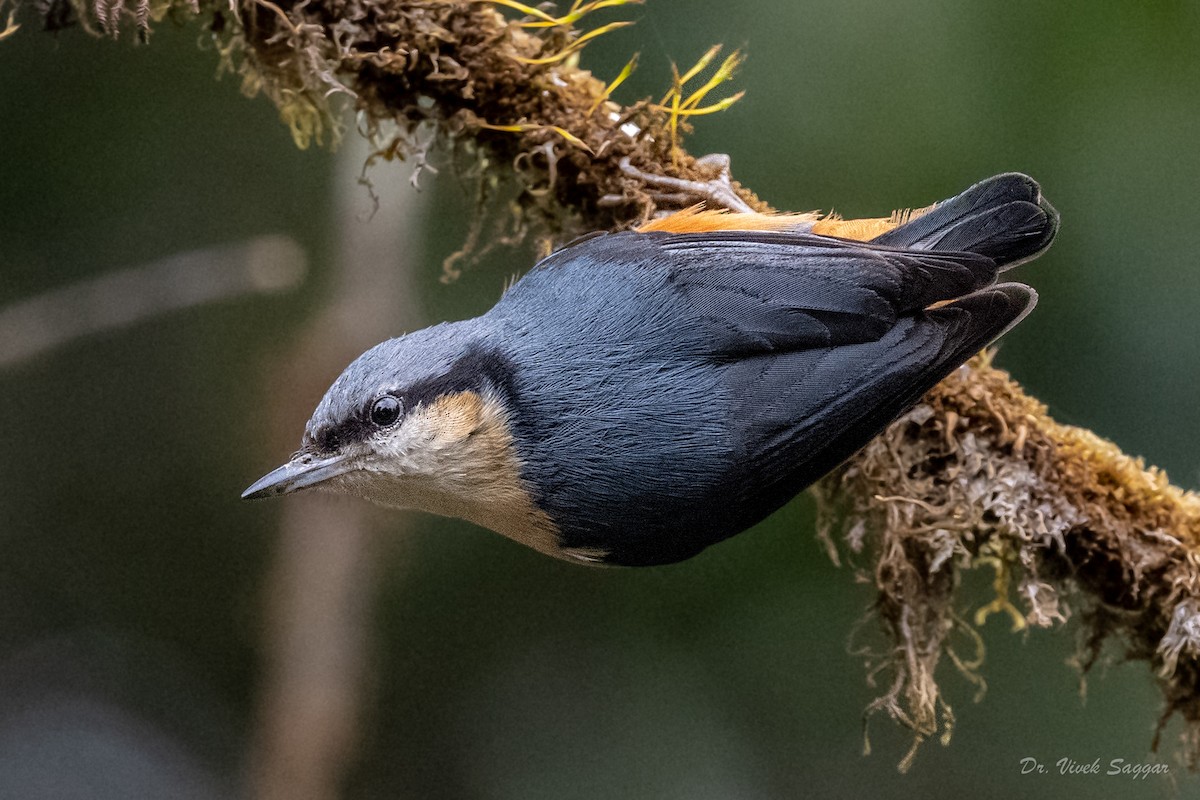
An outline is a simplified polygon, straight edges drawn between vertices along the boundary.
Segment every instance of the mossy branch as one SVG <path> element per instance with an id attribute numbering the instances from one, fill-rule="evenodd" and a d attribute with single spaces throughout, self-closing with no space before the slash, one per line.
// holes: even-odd
<path id="1" fill-rule="evenodd" d="M 836 562 L 839 539 L 852 558 L 869 547 L 873 582 L 879 591 L 874 610 L 889 637 L 885 649 L 866 652 L 871 671 L 890 671 L 893 683 L 870 711 L 884 711 L 913 729 L 916 743 L 949 729 L 954 719 L 933 676 L 943 654 L 981 688 L 982 641 L 975 628 L 994 612 L 1011 618 L 1013 630 L 1062 624 L 1074 613 L 1080 617 L 1080 648 L 1075 661 L 1084 672 L 1096 662 L 1106 641 L 1115 637 L 1129 658 L 1151 663 L 1166 700 L 1152 746 L 1157 749 L 1164 724 L 1178 712 L 1185 722 L 1180 753 L 1192 770 L 1200 753 L 1200 497 L 1171 485 L 1163 472 L 1129 456 L 1090 431 L 1057 423 L 984 353 L 929 391 L 922 402 L 817 486 L 824 538 Z M 961 570 L 982 566 L 994 569 L 995 596 L 968 621 L 961 617 L 963 602 L 958 596 Z"/>
<path id="2" fill-rule="evenodd" d="M 1080 666 L 1086 670 L 1114 634 L 1131 657 L 1150 661 L 1166 697 L 1161 726 L 1177 712 L 1185 720 L 1182 752 L 1193 769 L 1200 758 L 1200 500 L 1090 432 L 1058 424 L 1006 374 L 981 357 L 930 391 L 923 402 L 817 487 L 829 554 L 865 560 L 879 593 L 875 609 L 889 643 L 872 661 L 872 675 L 889 672 L 888 690 L 868 711 L 884 711 L 915 731 L 915 744 L 932 735 L 947 741 L 953 717 L 934 676 L 942 656 L 981 685 L 982 642 L 975 627 L 991 613 L 1005 614 L 1016 628 L 1060 624 L 1073 614 L 1082 619 Z M 727 59 L 697 88 L 685 88 L 717 55 L 706 54 L 699 69 L 685 70 L 661 101 L 618 105 L 610 96 L 632 65 L 606 84 L 578 66 L 587 43 L 619 26 L 591 24 L 592 14 L 633 0 L 576 0 L 564 13 L 507 0 L 306 0 L 302 2 L 178 0 L 92 0 L 42 0 L 40 7 L 48 27 L 64 26 L 71 6 L 87 28 L 113 34 L 126 26 L 147 35 L 152 19 L 200 17 L 227 68 L 241 75 L 245 92 L 269 95 L 300 146 L 339 137 L 340 104 L 352 107 L 378 158 L 425 159 L 422 129 L 472 158 L 484 197 L 503 185 L 515 186 L 510 231 L 536 230 L 549 240 L 588 229 L 625 227 L 698 200 L 743 210 L 769 210 L 752 193 L 729 180 L 721 159 L 693 159 L 679 144 L 692 116 L 726 108 L 733 100 L 705 99 L 730 74 L 738 59 Z M 962 571 L 983 566 L 993 571 L 996 596 L 969 619 L 958 591 Z M 17 29 L 0 0 L 4 36 Z"/>

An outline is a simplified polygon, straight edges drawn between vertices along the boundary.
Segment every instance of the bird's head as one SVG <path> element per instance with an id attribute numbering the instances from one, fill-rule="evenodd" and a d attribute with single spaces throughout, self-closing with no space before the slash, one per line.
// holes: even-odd
<path id="1" fill-rule="evenodd" d="M 289 462 L 263 477 L 242 493 L 245 499 L 272 497 L 314 487 L 359 496 L 386 506 L 417 509 L 467 519 L 523 541 L 549 522 L 535 505 L 520 475 L 521 463 L 512 434 L 512 367 L 501 354 L 472 345 L 447 324 L 384 342 L 360 356 L 334 381 L 306 426 L 301 447 Z"/>

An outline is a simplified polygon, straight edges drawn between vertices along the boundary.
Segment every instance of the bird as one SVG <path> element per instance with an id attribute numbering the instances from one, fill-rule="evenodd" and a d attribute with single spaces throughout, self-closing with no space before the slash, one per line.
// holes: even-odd
<path id="1" fill-rule="evenodd" d="M 1020 282 L 998 283 L 1000 273 L 1041 255 L 1058 231 L 1059 216 L 1029 176 L 1006 172 L 927 208 L 870 221 L 687 209 L 632 230 L 586 234 L 543 259 L 479 317 L 440 324 L 382 342 L 361 355 L 339 375 L 312 413 L 296 455 L 246 489 L 243 499 L 272 497 L 315 487 L 396 507 L 461 518 L 556 558 L 589 565 L 650 566 L 680 562 L 758 523 L 858 451 L 932 387 L 1023 319 L 1037 303 L 1036 291 Z"/>

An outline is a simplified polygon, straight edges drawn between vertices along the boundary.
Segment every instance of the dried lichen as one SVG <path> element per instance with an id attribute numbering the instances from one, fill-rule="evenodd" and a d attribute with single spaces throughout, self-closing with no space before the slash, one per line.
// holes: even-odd
<path id="1" fill-rule="evenodd" d="M 1184 755 L 1194 769 L 1200 750 L 1200 497 L 1171 486 L 1164 475 L 1087 431 L 1057 423 L 1006 374 L 981 357 L 940 384 L 917 406 L 818 486 L 823 518 L 822 535 L 836 560 L 840 548 L 855 556 L 871 545 L 878 598 L 874 608 L 896 649 L 867 655 L 872 672 L 891 671 L 890 689 L 868 711 L 884 711 L 912 729 L 918 742 L 941 732 L 947 739 L 952 716 L 933 676 L 943 653 L 976 682 L 981 658 L 961 658 L 952 633 L 960 631 L 974 644 L 974 632 L 962 617 L 958 589 L 962 570 L 986 565 L 995 570 L 995 598 L 977 611 L 975 624 L 997 611 L 1012 617 L 1014 629 L 1062 624 L 1074 612 L 1086 632 L 1077 663 L 1090 668 L 1107 639 L 1117 637 L 1129 657 L 1151 661 L 1167 701 L 1158 732 L 1175 712 L 1185 719 Z"/>
<path id="2" fill-rule="evenodd" d="M 594 14 L 639 0 L 576 1 L 562 16 L 507 0 L 476 0 L 280 2 L 249 0 L 231 3 L 142 0 L 129 9 L 125 0 L 74 0 L 79 17 L 113 33 L 123 23 L 145 32 L 151 19 L 170 13 L 201 15 L 226 68 L 240 75 L 246 94 L 265 94 L 274 102 L 300 148 L 340 138 L 345 106 L 356 111 L 359 128 L 377 144 L 377 158 L 422 159 L 430 141 L 454 148 L 480 171 L 491 195 L 498 186 L 511 182 L 523 223 L 509 230 L 534 229 L 548 236 L 572 235 L 584 228 L 627 226 L 654 214 L 663 198 L 647 191 L 638 171 L 700 181 L 716 177 L 718 168 L 691 158 L 677 144 L 689 118 L 727 106 L 736 97 L 700 105 L 739 63 L 737 54 L 726 59 L 706 82 L 702 73 L 716 54 L 713 50 L 681 78 L 660 104 L 641 102 L 624 108 L 608 98 L 633 65 L 608 84 L 577 65 L 586 44 L 629 23 L 617 20 L 580 29 Z M 751 206 L 762 207 L 749 191 L 737 192 Z M 699 88 L 685 89 L 689 81 L 700 81 Z M 433 131 L 421 141 L 421 129 Z"/>
<path id="3" fill-rule="evenodd" d="M 1120 641 L 1129 656 L 1150 661 L 1166 698 L 1160 729 L 1176 712 L 1184 718 L 1183 753 L 1194 768 L 1200 758 L 1200 500 L 1087 431 L 1058 424 L 1008 376 L 983 359 L 957 371 L 900 420 L 818 486 L 824 537 L 835 560 L 840 552 L 872 565 L 863 569 L 879 591 L 874 613 L 890 643 L 881 654 L 865 650 L 872 680 L 890 672 L 888 688 L 867 712 L 883 711 L 915 731 L 914 748 L 935 734 L 947 742 L 955 720 L 935 676 L 942 657 L 982 688 L 982 643 L 975 626 L 992 614 L 1007 615 L 1015 627 L 1055 625 L 1075 617 L 1086 634 L 1078 662 L 1086 670 L 1107 640 Z M 431 142 L 441 142 L 465 155 L 482 205 L 496 205 L 505 184 L 515 187 L 487 237 L 481 212 L 470 239 L 516 240 L 532 229 L 549 239 L 578 231 L 635 225 L 661 210 L 702 201 L 738 210 L 766 210 L 765 204 L 731 180 L 721 159 L 690 157 L 678 143 L 691 117 L 732 103 L 704 98 L 732 72 L 738 57 L 729 58 L 695 89 L 684 88 L 701 70 L 685 70 L 659 103 L 616 104 L 610 96 L 632 65 L 607 84 L 579 67 L 579 55 L 589 40 L 617 29 L 613 23 L 580 30 L 591 14 L 632 0 L 576 0 L 563 15 L 510 0 L 311 0 L 277 3 L 266 0 L 136 0 L 37 0 L 47 28 L 69 25 L 71 6 L 86 28 L 114 34 L 124 25 L 147 35 L 152 20 L 200 16 L 226 68 L 240 74 L 245 92 L 270 96 L 300 146 L 338 138 L 342 104 L 355 109 L 360 129 L 375 142 L 377 159 L 407 158 L 422 165 Z M 990 569 L 995 595 L 968 620 L 959 588 L 965 569 Z M 0 39 L 17 29 L 8 15 Z M 698 66 L 707 67 L 717 54 L 711 50 Z"/>

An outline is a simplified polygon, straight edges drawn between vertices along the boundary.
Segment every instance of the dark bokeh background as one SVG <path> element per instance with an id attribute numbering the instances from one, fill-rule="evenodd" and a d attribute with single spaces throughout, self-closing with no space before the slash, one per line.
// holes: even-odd
<path id="1" fill-rule="evenodd" d="M 231 796 L 243 784 L 263 682 L 264 585 L 276 544 L 280 504 L 243 505 L 237 494 L 284 455 L 271 433 L 283 414 L 297 436 L 317 392 L 294 398 L 265 374 L 312 318 L 333 278 L 335 161 L 326 151 L 297 151 L 268 101 L 240 97 L 237 79 L 214 80 L 215 55 L 196 48 L 197 30 L 160 28 L 149 46 L 93 39 L 76 30 L 48 35 L 28 25 L 0 48 L 0 307 L 38 292 L 187 250 L 271 232 L 292 236 L 308 251 L 313 269 L 300 292 L 203 307 L 81 341 L 0 375 L 0 794 L 53 779 L 53 796 L 107 796 L 142 779 L 148 796 Z M 1145 664 L 1118 664 L 1092 674 L 1085 704 L 1069 666 L 1074 629 L 1011 636 L 999 618 L 988 622 L 987 698 L 972 704 L 973 688 L 947 671 L 943 681 L 959 717 L 952 745 L 926 744 L 908 776 L 895 773 L 909 738 L 883 718 L 872 724 L 874 754 L 863 758 L 860 712 L 874 695 L 845 639 L 872 596 L 825 557 L 814 538 L 812 502 L 802 497 L 761 526 L 678 567 L 598 572 L 555 562 L 463 523 L 418 518 L 404 548 L 379 548 L 381 583 L 370 592 L 371 676 L 362 689 L 364 714 L 344 787 L 349 798 L 786 798 L 803 796 L 1166 797 L 1200 792 L 1200 781 L 1173 766 L 1174 781 L 1020 775 L 1020 758 L 1145 761 L 1160 702 Z M 978 2 L 649 0 L 636 27 L 597 42 L 584 61 L 611 78 L 635 48 L 643 58 L 622 99 L 662 93 L 672 59 L 689 63 L 716 40 L 750 51 L 737 83 L 749 94 L 729 112 L 702 120 L 689 149 L 730 153 L 736 176 L 779 208 L 879 216 L 898 206 L 922 206 L 995 172 L 1018 169 L 1038 177 L 1065 220 L 1053 251 L 1021 272 L 1042 294 L 1039 309 L 1006 339 L 999 359 L 1062 420 L 1091 428 L 1167 469 L 1178 484 L 1200 486 L 1200 272 L 1196 263 L 1200 191 L 1200 10 L 1191 2 Z M 444 164 L 440 180 L 424 176 L 429 234 L 408 251 L 421 253 L 419 301 L 427 320 L 480 313 L 494 301 L 505 278 L 532 263 L 529 252 L 505 251 L 446 288 L 437 282 L 440 261 L 464 240 L 468 205 Z"/>

